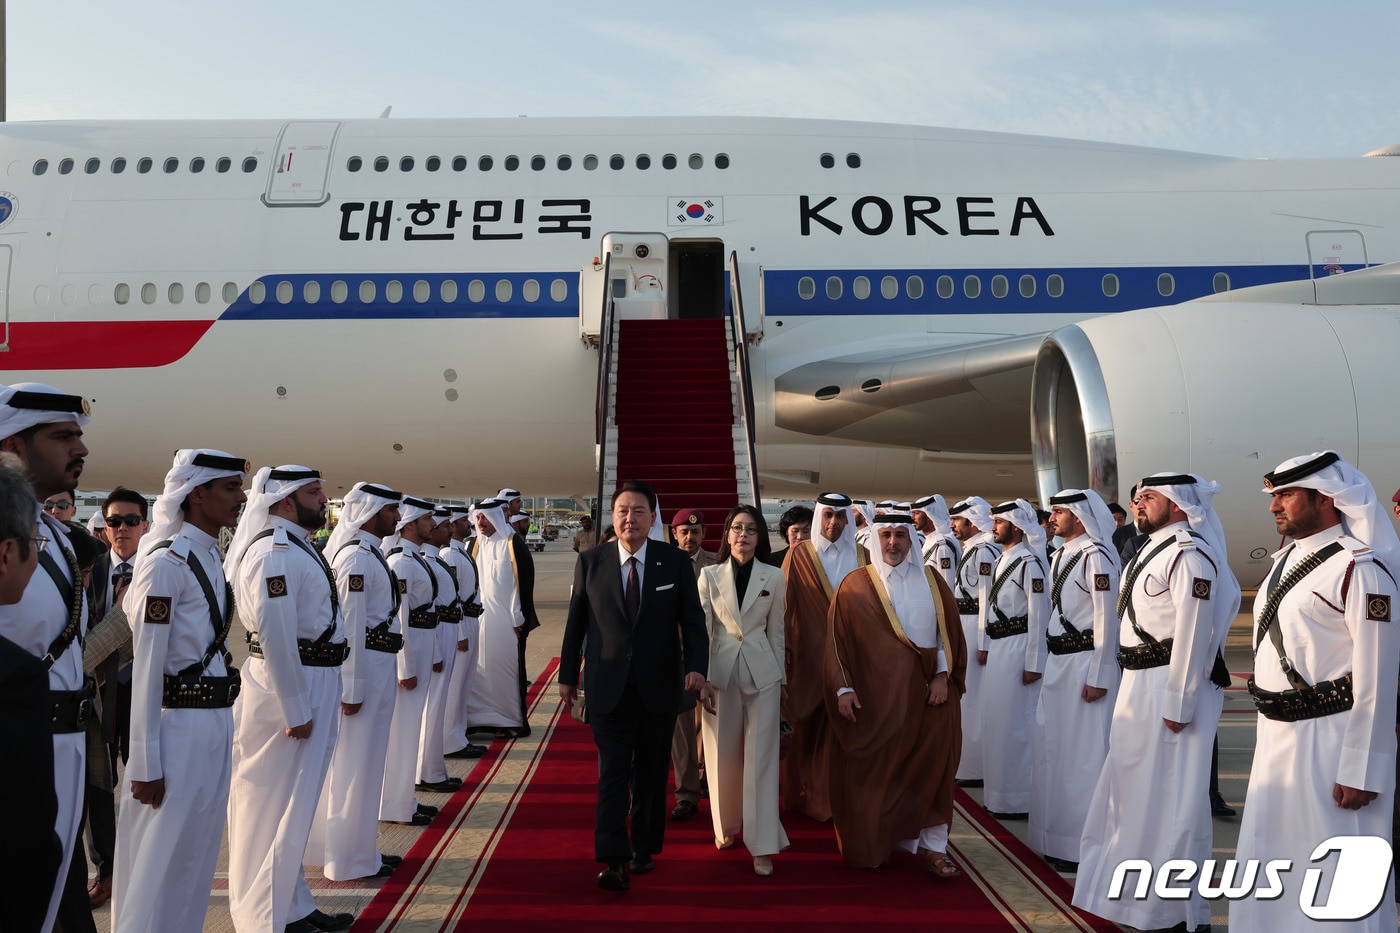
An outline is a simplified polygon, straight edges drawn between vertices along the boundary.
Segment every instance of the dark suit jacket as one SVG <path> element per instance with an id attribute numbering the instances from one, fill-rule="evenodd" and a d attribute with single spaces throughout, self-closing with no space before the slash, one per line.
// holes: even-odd
<path id="1" fill-rule="evenodd" d="M 684 675 L 689 672 L 706 673 L 709 649 L 705 620 L 690 556 L 673 545 L 651 539 L 646 547 L 646 565 L 642 574 L 642 602 L 635 627 L 627 620 L 617 542 L 610 542 L 585 551 L 578 558 L 561 654 L 559 683 L 578 686 L 581 650 L 587 641 L 585 688 L 589 709 L 608 714 L 618 705 L 631 673 L 643 702 L 654 712 L 676 712 L 681 709 Z"/>

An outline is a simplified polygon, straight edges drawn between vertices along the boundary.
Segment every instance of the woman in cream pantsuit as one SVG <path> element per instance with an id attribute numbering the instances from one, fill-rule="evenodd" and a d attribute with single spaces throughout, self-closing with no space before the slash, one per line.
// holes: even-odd
<path id="1" fill-rule="evenodd" d="M 779 820 L 779 749 L 781 689 L 784 682 L 784 579 L 780 570 L 762 561 L 768 552 L 767 527 L 758 509 L 742 504 L 730 512 L 715 564 L 703 569 L 698 588 L 706 614 L 711 650 L 702 729 L 716 847 L 731 847 L 740 833 L 754 861 L 754 872 L 764 877 L 772 873 L 771 856 L 790 844 Z"/>

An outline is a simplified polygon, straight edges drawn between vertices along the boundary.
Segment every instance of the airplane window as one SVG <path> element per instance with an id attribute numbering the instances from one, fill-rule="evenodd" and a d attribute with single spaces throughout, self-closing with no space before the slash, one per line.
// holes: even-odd
<path id="1" fill-rule="evenodd" d="M 206 163 L 204 158 L 200 157 L 196 157 L 190 160 L 189 169 L 192 173 L 198 174 L 202 172 Z"/>
<path id="2" fill-rule="evenodd" d="M 360 283 L 359 290 L 359 301 L 363 304 L 373 304 L 376 298 L 376 284 L 371 280 L 364 280 Z"/>
<path id="3" fill-rule="evenodd" d="M 170 157 L 165 160 L 163 164 L 163 171 L 168 174 L 174 173 L 178 170 L 179 164 L 178 158 Z"/>
<path id="4" fill-rule="evenodd" d="M 1108 297 L 1116 297 L 1119 291 L 1119 282 L 1118 277 L 1114 274 L 1110 273 L 1103 276 L 1101 286 L 1103 294 Z"/>
<path id="5" fill-rule="evenodd" d="M 1020 277 L 1019 284 L 1020 295 L 1025 298 L 1030 298 L 1034 296 L 1036 292 L 1036 281 L 1033 275 L 1025 274 Z"/>
<path id="6" fill-rule="evenodd" d="M 142 286 L 141 295 L 142 301 L 146 304 L 152 304 L 156 301 L 157 295 L 157 291 L 156 286 L 152 283 L 146 283 Z"/>
<path id="7" fill-rule="evenodd" d="M 395 304 L 399 303 L 402 299 L 403 295 L 403 287 L 400 281 L 395 280 L 391 280 L 386 284 L 385 293 L 385 297 L 388 302 Z"/>
<path id="8" fill-rule="evenodd" d="M 503 162 L 505 170 L 512 172 L 516 171 L 519 167 L 519 158 L 513 155 L 509 155 Z"/>
<path id="9" fill-rule="evenodd" d="M 870 281 L 867 277 L 862 275 L 855 278 L 852 284 L 852 292 L 855 298 L 862 300 L 869 298 L 871 291 L 871 285 Z"/>
<path id="10" fill-rule="evenodd" d="M 292 284 L 289 281 L 283 280 L 276 285 L 276 298 L 279 304 L 289 304 L 292 300 L 294 296 Z"/>
<path id="11" fill-rule="evenodd" d="M 624 158 L 618 154 L 614 154 L 609 161 L 609 165 L 612 170 L 621 170 L 625 164 Z"/>
<path id="12" fill-rule="evenodd" d="M 425 303 L 431 298 L 431 288 L 428 282 L 424 280 L 418 280 L 414 283 L 413 290 L 413 297 L 415 302 L 420 304 Z"/>
<path id="13" fill-rule="evenodd" d="M 1049 297 L 1058 298 L 1062 296 L 1064 292 L 1064 282 L 1062 276 L 1055 274 L 1051 274 L 1047 279 L 1047 283 L 1046 287 Z"/>
<path id="14" fill-rule="evenodd" d="M 95 158 L 89 158 L 85 164 L 85 172 L 88 174 L 94 174 L 100 169 L 100 159 L 93 157 Z"/>
<path id="15" fill-rule="evenodd" d="M 66 158 L 61 160 L 58 166 L 59 174 L 65 175 L 70 174 L 74 166 L 74 161 L 70 158 Z"/>
<path id="16" fill-rule="evenodd" d="M 552 300 L 556 302 L 564 302 L 568 296 L 568 284 L 563 278 L 556 278 L 551 282 L 550 293 Z"/>
<path id="17" fill-rule="evenodd" d="M 245 158 L 242 163 L 242 171 L 245 173 L 252 173 L 257 169 L 258 161 L 256 157 L 250 157 Z"/>
<path id="18" fill-rule="evenodd" d="M 481 156 L 478 162 L 478 169 L 483 172 L 488 172 L 492 170 L 494 163 L 492 157 L 488 156 Z"/>
<path id="19" fill-rule="evenodd" d="M 440 290 L 441 300 L 446 303 L 455 303 L 458 296 L 458 287 L 455 280 L 449 279 L 443 281 Z"/>
<path id="20" fill-rule="evenodd" d="M 798 288 L 799 297 L 804 300 L 811 300 L 815 295 L 815 283 L 813 278 L 809 276 L 804 276 L 799 279 Z"/>
<path id="21" fill-rule="evenodd" d="M 250 286 L 248 292 L 249 300 L 254 304 L 262 304 L 266 298 L 266 291 L 265 284 L 260 281 L 255 281 Z"/>
<path id="22" fill-rule="evenodd" d="M 434 156 L 430 156 L 425 161 L 425 167 L 428 172 L 436 172 L 440 170 L 441 166 L 441 161 L 440 157 Z"/>
<path id="23" fill-rule="evenodd" d="M 830 153 L 822 153 L 820 160 L 821 167 L 828 169 L 833 168 L 835 164 L 834 156 Z"/>
<path id="24" fill-rule="evenodd" d="M 179 283 L 172 283 L 168 289 L 168 297 L 169 303 L 173 305 L 182 303 L 184 295 L 183 285 Z"/>
<path id="25" fill-rule="evenodd" d="M 358 156 L 352 156 L 347 161 L 346 167 L 348 172 L 352 173 L 356 173 L 360 171 L 363 165 L 363 160 Z"/>
<path id="26" fill-rule="evenodd" d="M 566 155 L 560 155 L 557 160 L 557 168 L 561 171 L 567 171 L 571 169 L 572 165 L 572 160 L 570 156 Z"/>
<path id="27" fill-rule="evenodd" d="M 846 163 L 849 168 L 855 169 L 861 167 L 861 156 L 857 153 L 849 153 L 846 158 Z"/>
<path id="28" fill-rule="evenodd" d="M 201 282 L 196 284 L 195 293 L 195 300 L 199 303 L 203 304 L 209 302 L 211 295 L 211 289 L 209 283 L 205 282 Z"/>
<path id="29" fill-rule="evenodd" d="M 231 282 L 226 282 L 222 288 L 222 296 L 223 302 L 227 305 L 233 304 L 237 299 L 239 291 L 235 283 Z"/>
<path id="30" fill-rule="evenodd" d="M 319 302 L 321 295 L 321 286 L 319 282 L 315 280 L 308 280 L 303 287 L 303 300 L 308 304 L 315 304 Z"/>
<path id="31" fill-rule="evenodd" d="M 376 158 L 373 164 L 374 170 L 377 172 L 386 172 L 389 166 L 389 160 L 384 155 Z"/>
<path id="32" fill-rule="evenodd" d="M 468 297 L 471 302 L 478 303 L 484 300 L 485 296 L 485 286 L 481 279 L 474 279 L 468 284 Z"/>
<path id="33" fill-rule="evenodd" d="M 949 299 L 954 296 L 955 289 L 955 285 L 951 276 L 947 275 L 941 275 L 936 281 L 936 293 L 940 299 Z"/>
<path id="34" fill-rule="evenodd" d="M 663 156 L 662 161 L 663 168 L 667 170 L 672 170 L 676 168 L 678 163 L 675 155 L 668 153 Z"/>
<path id="35" fill-rule="evenodd" d="M 511 300 L 513 292 L 513 287 L 511 282 L 506 279 L 501 279 L 496 283 L 495 292 L 495 296 L 499 302 L 506 303 Z"/>
<path id="36" fill-rule="evenodd" d="M 639 170 L 646 170 L 650 168 L 651 164 L 650 156 L 645 154 L 641 154 L 636 157 L 635 164 Z"/>
<path id="37" fill-rule="evenodd" d="M 721 170 L 729 169 L 730 164 L 730 159 L 728 155 L 724 153 L 719 153 L 714 158 L 715 167 Z"/>
<path id="38" fill-rule="evenodd" d="M 898 280 L 893 276 L 886 275 L 882 278 L 880 288 L 882 297 L 888 300 L 897 297 L 898 293 Z"/>
<path id="39" fill-rule="evenodd" d="M 532 171 L 543 171 L 547 164 L 546 159 L 540 155 L 536 155 L 531 158 L 531 167 Z"/>
<path id="40" fill-rule="evenodd" d="M 1002 298 L 1006 297 L 1009 291 L 1009 285 L 1007 277 L 999 274 L 992 277 L 991 288 L 993 296 L 997 298 Z"/>
<path id="41" fill-rule="evenodd" d="M 88 294 L 88 301 L 90 305 L 101 305 L 104 301 L 104 290 L 102 286 L 98 284 L 94 284 L 89 287 Z"/>
<path id="42" fill-rule="evenodd" d="M 1174 277 L 1169 273 L 1161 273 L 1158 279 L 1158 288 L 1159 294 L 1165 297 L 1173 294 L 1174 290 Z"/>
<path id="43" fill-rule="evenodd" d="M 688 164 L 691 169 L 696 170 L 703 168 L 704 164 L 703 156 L 697 153 L 692 153 L 688 160 Z"/>
<path id="44" fill-rule="evenodd" d="M 465 171 L 468 165 L 468 160 L 463 156 L 455 156 L 452 162 L 452 170 L 455 172 L 461 172 Z"/>
<path id="45" fill-rule="evenodd" d="M 110 164 L 110 169 L 113 174 L 121 174 L 125 169 L 128 161 L 123 157 L 116 157 Z"/>
<path id="46" fill-rule="evenodd" d="M 124 283 L 118 283 L 114 289 L 114 299 L 117 304 L 124 305 L 128 303 L 130 299 L 130 288 L 128 284 Z"/>
<path id="47" fill-rule="evenodd" d="M 841 279 L 837 276 L 830 276 L 826 281 L 825 291 L 829 300 L 836 300 L 841 298 L 843 291 L 843 284 Z"/>
<path id="48" fill-rule="evenodd" d="M 138 162 L 137 171 L 142 174 L 149 173 L 153 166 L 153 160 L 148 157 L 142 157 Z"/>
<path id="49" fill-rule="evenodd" d="M 342 280 L 334 280 L 331 286 L 331 299 L 334 304 L 344 304 L 348 299 L 348 284 Z"/>
<path id="50" fill-rule="evenodd" d="M 405 156 L 400 159 L 399 168 L 401 172 L 411 172 L 415 165 L 415 160 L 409 156 Z"/>
<path id="51" fill-rule="evenodd" d="M 964 278 L 963 285 L 963 289 L 964 295 L 968 298 L 976 298 L 980 296 L 981 286 L 980 278 L 975 275 L 969 275 Z"/>
<path id="52" fill-rule="evenodd" d="M 1213 279 L 1213 287 L 1216 294 L 1230 290 L 1231 285 L 1228 273 L 1218 272 Z"/>
<path id="53" fill-rule="evenodd" d="M 540 286 L 537 280 L 532 278 L 526 280 L 522 286 L 522 296 L 526 302 L 534 302 L 538 300 L 540 296 Z"/>
<path id="54" fill-rule="evenodd" d="M 231 160 L 227 157 L 221 157 L 216 164 L 216 171 L 219 173 L 227 173 L 231 167 Z"/>
<path id="55" fill-rule="evenodd" d="M 596 170 L 598 166 L 598 159 L 596 155 L 586 155 L 583 161 L 583 167 L 588 171 Z"/>
<path id="56" fill-rule="evenodd" d="M 906 281 L 906 292 L 909 298 L 917 300 L 922 298 L 924 293 L 924 283 L 921 277 L 917 275 L 910 275 Z"/>
<path id="57" fill-rule="evenodd" d="M 47 171 L 49 163 L 44 159 L 40 159 L 35 162 L 33 168 L 33 175 L 43 175 Z"/>

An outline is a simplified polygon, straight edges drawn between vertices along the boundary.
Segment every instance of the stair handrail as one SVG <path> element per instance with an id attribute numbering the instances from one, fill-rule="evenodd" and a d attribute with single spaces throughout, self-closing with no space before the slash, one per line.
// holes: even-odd
<path id="1" fill-rule="evenodd" d="M 598 481 L 595 508 L 598 513 L 595 519 L 600 539 L 605 518 L 603 513 L 605 480 L 606 476 L 608 423 L 612 413 L 609 403 L 614 349 L 614 327 L 615 305 L 610 292 L 610 254 L 605 254 L 603 264 L 603 305 L 600 317 L 599 352 L 599 366 L 595 407 Z"/>
<path id="2" fill-rule="evenodd" d="M 731 251 L 729 262 L 730 284 L 730 327 L 733 340 L 737 381 L 740 394 L 740 411 L 746 440 L 752 498 L 752 504 L 757 508 L 761 508 L 756 455 L 755 433 L 753 423 L 755 415 L 746 326 L 736 251 Z"/>

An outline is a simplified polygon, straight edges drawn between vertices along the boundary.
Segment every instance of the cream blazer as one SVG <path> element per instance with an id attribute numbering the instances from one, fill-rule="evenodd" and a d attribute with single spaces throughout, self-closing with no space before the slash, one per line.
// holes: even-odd
<path id="1" fill-rule="evenodd" d="M 760 688 L 785 683 L 784 650 L 784 607 L 786 586 L 781 570 L 755 559 L 743 605 L 739 605 L 731 564 L 728 560 L 703 568 L 699 583 L 701 601 L 706 614 L 711 653 L 707 680 L 717 689 L 724 690 L 730 686 L 740 656 L 744 658 L 756 686 Z"/>

